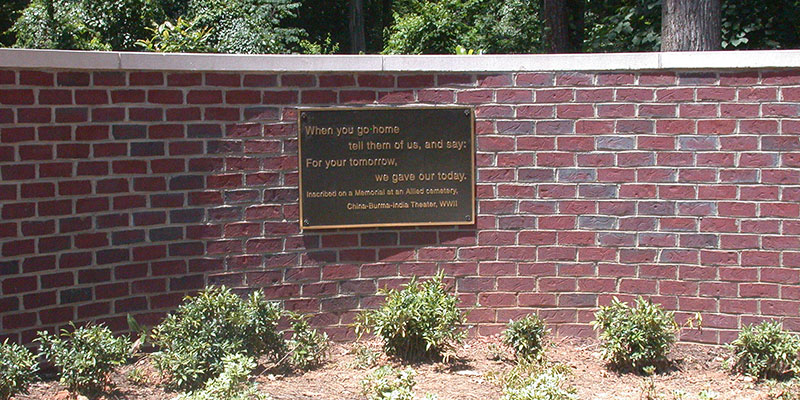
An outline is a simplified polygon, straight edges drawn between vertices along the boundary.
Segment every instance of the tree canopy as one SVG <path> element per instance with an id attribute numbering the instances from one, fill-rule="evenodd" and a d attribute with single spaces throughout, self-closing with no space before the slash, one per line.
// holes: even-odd
<path id="1" fill-rule="evenodd" d="M 568 35 L 568 51 L 601 52 L 657 51 L 661 45 L 662 0 L 330 0 L 4 0 L 0 5 L 0 45 L 31 48 L 143 51 L 174 51 L 242 53 L 347 52 L 351 47 L 351 2 L 359 2 L 362 21 L 365 53 L 408 54 L 453 53 L 460 49 L 486 53 L 538 53 L 559 50 L 552 45 L 557 35 Z M 772 49 L 800 47 L 800 21 L 793 17 L 800 12 L 800 0 L 721 0 L 721 49 Z"/>

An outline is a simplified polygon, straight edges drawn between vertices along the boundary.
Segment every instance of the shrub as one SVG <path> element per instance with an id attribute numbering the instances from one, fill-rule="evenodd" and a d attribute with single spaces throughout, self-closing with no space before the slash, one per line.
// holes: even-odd
<path id="1" fill-rule="evenodd" d="M 459 327 L 465 320 L 457 305 L 458 299 L 447 292 L 443 282 L 443 274 L 439 273 L 424 283 L 417 282 L 415 278 L 400 291 L 396 290 L 382 291 L 387 297 L 385 302 L 379 309 L 363 311 L 356 319 L 356 331 L 360 334 L 373 331 L 382 338 L 385 353 L 409 360 L 441 356 L 444 351 L 452 348 L 454 343 L 461 343 L 466 333 Z"/>
<path id="2" fill-rule="evenodd" d="M 756 326 L 750 325 L 744 326 L 738 337 L 729 345 L 733 353 L 733 370 L 757 378 L 781 378 L 793 376 L 800 372 L 800 360 L 798 356 L 800 349 L 800 340 L 797 336 L 783 330 L 780 323 L 776 321 L 770 322 L 765 321 Z"/>
<path id="3" fill-rule="evenodd" d="M 154 329 L 152 341 L 160 350 L 151 356 L 155 367 L 170 378 L 173 385 L 180 389 L 195 389 L 201 387 L 206 380 L 223 372 L 225 357 L 240 354 L 255 356 L 268 354 L 277 359 L 284 354 L 285 346 L 283 339 L 275 329 L 282 312 L 279 306 L 265 300 L 262 292 L 256 291 L 245 301 L 225 287 L 219 288 L 208 288 L 186 302 Z"/>
<path id="4" fill-rule="evenodd" d="M 289 350 L 291 351 L 290 360 L 293 367 L 303 370 L 308 370 L 320 365 L 325 360 L 329 346 L 329 340 L 326 333 L 321 333 L 315 329 L 310 328 L 309 324 L 304 316 L 292 313 L 290 315 L 292 319 L 292 328 L 293 332 L 292 337 L 288 344 Z"/>
<path id="5" fill-rule="evenodd" d="M 34 355 L 26 348 L 16 343 L 10 343 L 7 338 L 0 346 L 0 400 L 6 400 L 15 395 L 27 393 L 28 386 L 35 380 L 38 369 L 38 364 Z"/>
<path id="6" fill-rule="evenodd" d="M 131 345 L 128 339 L 123 337 L 115 338 L 112 333 L 107 327 L 100 325 L 89 325 L 75 329 L 72 324 L 74 331 L 62 330 L 60 336 L 52 335 L 46 332 L 40 332 L 37 340 L 41 345 L 41 354 L 60 369 L 60 382 L 66 385 L 70 391 L 90 395 L 102 392 L 108 382 L 107 377 L 114 367 L 123 363 L 127 360 L 128 352 Z"/>
<path id="7" fill-rule="evenodd" d="M 524 384 L 517 386 L 506 387 L 500 400 L 577 400 L 576 389 L 565 384 L 565 374 L 557 371 L 549 367 L 542 372 L 531 376 L 525 380 Z"/>
<path id="8" fill-rule="evenodd" d="M 401 371 L 396 370 L 390 366 L 386 365 L 376 369 L 366 376 L 362 381 L 362 393 L 370 400 L 414 400 L 413 389 L 415 382 L 414 378 L 416 374 L 413 369 L 407 368 Z"/>
<path id="9" fill-rule="evenodd" d="M 601 307 L 599 311 L 595 314 L 596 320 L 592 322 L 593 326 L 602 330 L 600 336 L 603 349 L 602 356 L 616 368 L 625 369 L 629 368 L 641 372 L 645 367 L 655 366 L 666 361 L 666 356 L 675 340 L 677 325 L 674 320 L 673 313 L 665 311 L 658 305 L 639 297 L 636 302 L 636 306 L 632 308 L 614 298 L 610 306 Z"/>
<path id="10" fill-rule="evenodd" d="M 218 376 L 211 379 L 207 382 L 202 389 L 186 394 L 179 395 L 175 400 L 268 400 L 269 396 L 258 393 L 256 385 L 248 380 L 250 374 L 256 365 L 255 361 L 250 357 L 240 354 L 226 355 L 222 361 L 222 372 Z"/>
<path id="11" fill-rule="evenodd" d="M 544 323 L 536 314 L 531 314 L 517 321 L 509 321 L 506 329 L 503 333 L 503 343 L 512 349 L 517 358 L 529 360 L 540 358 L 543 353 L 543 349 L 545 337 L 549 332 Z"/>

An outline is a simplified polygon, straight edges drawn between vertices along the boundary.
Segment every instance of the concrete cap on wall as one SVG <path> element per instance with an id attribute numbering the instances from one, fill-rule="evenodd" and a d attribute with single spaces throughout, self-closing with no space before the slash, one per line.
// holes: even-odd
<path id="1" fill-rule="evenodd" d="M 48 50 L 14 49 L 0 49 L 0 68 L 42 68 L 83 70 L 223 71 L 254 72 L 274 71 L 311 72 L 514 72 L 537 71 L 607 71 L 666 70 L 737 69 L 775 69 L 800 68 L 800 50 L 774 50 L 650 53 L 628 53 L 493 55 L 247 55 L 114 52 Z"/>

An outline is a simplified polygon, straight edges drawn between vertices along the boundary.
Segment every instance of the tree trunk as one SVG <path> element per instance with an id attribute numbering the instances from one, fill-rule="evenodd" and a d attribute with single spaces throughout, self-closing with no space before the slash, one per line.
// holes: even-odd
<path id="1" fill-rule="evenodd" d="M 545 34 L 545 44 L 547 53 L 568 53 L 570 48 L 569 33 L 569 26 L 567 10 L 567 2 L 564 0 L 543 0 L 543 13 L 546 31 Z"/>
<path id="2" fill-rule="evenodd" d="M 364 7 L 363 0 L 350 0 L 349 4 L 350 8 L 350 13 L 349 24 L 351 48 L 350 49 L 352 54 L 358 54 L 366 51 L 366 45 L 364 21 Z"/>
<path id="3" fill-rule="evenodd" d="M 545 50 L 549 53 L 572 53 L 581 51 L 584 37 L 583 31 L 584 27 L 584 0 L 543 0 L 541 6 L 545 24 Z"/>
<path id="4" fill-rule="evenodd" d="M 662 24 L 661 51 L 708 51 L 721 49 L 721 0 L 662 0 Z"/>

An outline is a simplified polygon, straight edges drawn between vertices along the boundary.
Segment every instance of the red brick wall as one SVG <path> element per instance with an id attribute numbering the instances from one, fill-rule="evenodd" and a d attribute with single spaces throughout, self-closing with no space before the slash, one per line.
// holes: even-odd
<path id="1" fill-rule="evenodd" d="M 70 321 L 100 320 L 117 330 L 126 330 L 125 313 L 153 325 L 187 295 L 208 283 L 262 290 L 291 309 L 318 314 L 313 321 L 339 338 L 353 337 L 347 327 L 358 308 L 376 305 L 378 287 L 396 287 L 413 275 L 429 276 L 441 268 L 448 274 L 479 333 L 496 333 L 507 320 L 537 310 L 561 335 L 590 335 L 594 309 L 614 296 L 646 295 L 684 317 L 699 310 L 704 316 L 705 330 L 685 333 L 684 340 L 718 343 L 730 340 L 739 326 L 766 318 L 783 318 L 788 329 L 800 329 L 800 71 L 588 73 L 410 74 L 377 73 L 313 74 L 0 70 L 0 327 L 3 337 L 28 342 L 37 330 L 62 326 Z M 415 229 L 373 229 L 302 233 L 298 230 L 296 107 L 369 104 L 458 104 L 476 107 L 478 221 L 476 226 Z"/>

